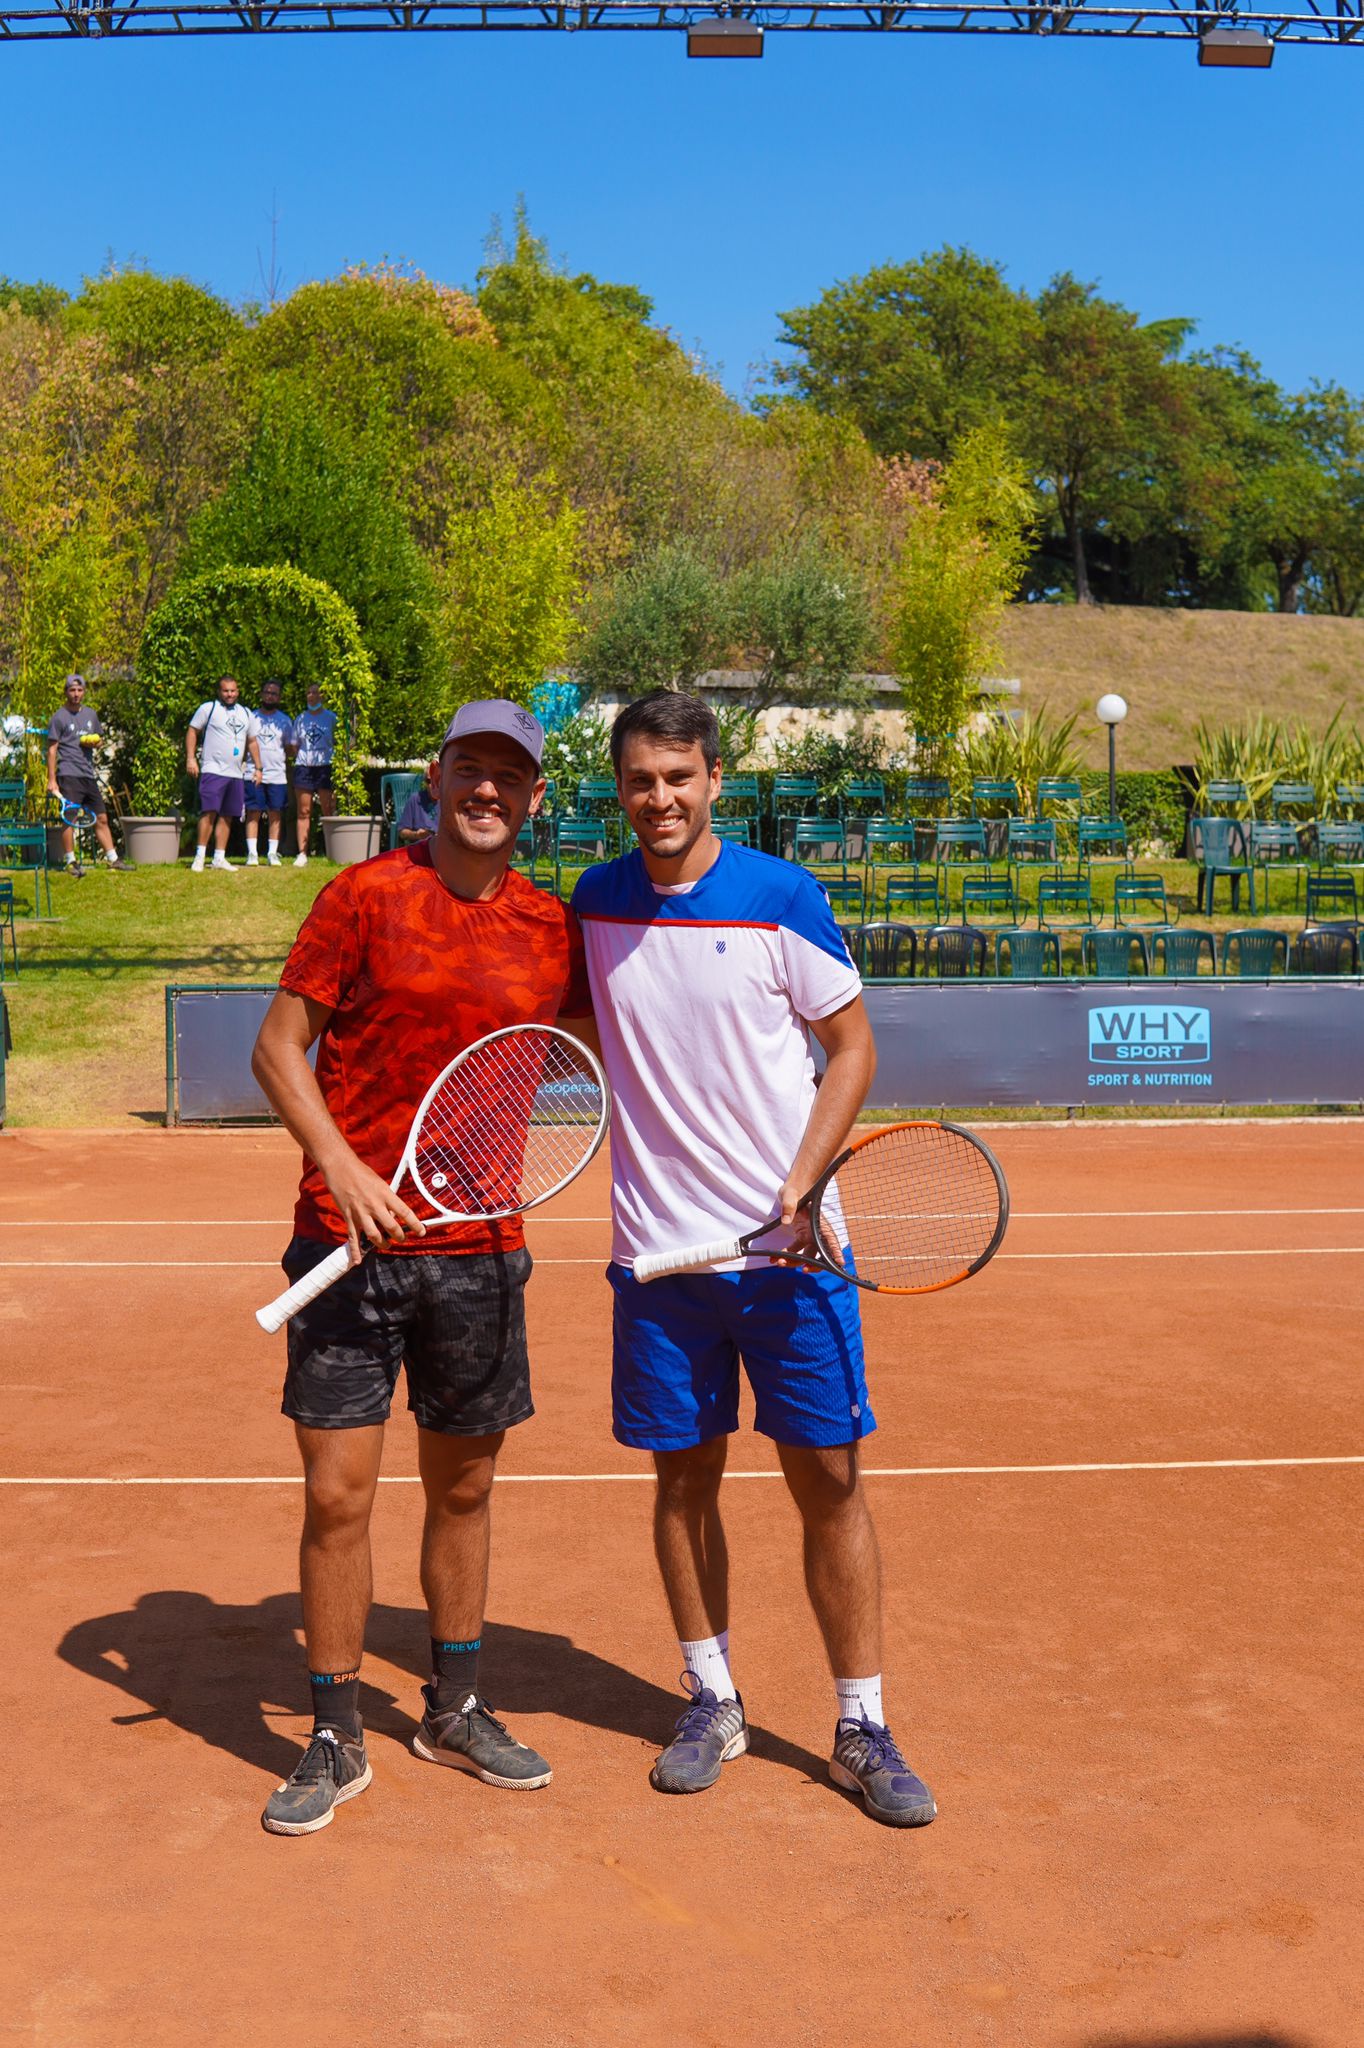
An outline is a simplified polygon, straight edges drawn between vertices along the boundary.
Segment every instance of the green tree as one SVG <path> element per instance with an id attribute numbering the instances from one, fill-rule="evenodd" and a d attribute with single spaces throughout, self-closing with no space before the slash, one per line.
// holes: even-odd
<path id="1" fill-rule="evenodd" d="M 1327 479 L 1327 502 L 1324 525 L 1314 553 L 1307 607 L 1345 617 L 1358 617 L 1364 607 L 1364 401 L 1335 385 L 1316 385 L 1308 395 L 1305 408 L 1306 427 Z"/>
<path id="2" fill-rule="evenodd" d="M 589 618 L 575 660 L 576 673 L 590 692 L 623 695 L 658 687 L 689 689 L 701 674 L 720 663 L 727 643 L 730 613 L 725 588 L 712 563 L 687 541 L 665 543 L 648 557 L 627 569 L 602 594 Z"/>
<path id="3" fill-rule="evenodd" d="M 566 658 L 581 590 L 578 566 L 580 515 L 570 506 L 555 503 L 545 492 L 528 490 L 508 474 L 495 483 L 483 504 L 454 516 L 446 533 L 442 577 L 446 601 L 445 635 L 453 670 L 456 702 L 500 696 L 528 705 L 535 686 Z"/>
<path id="4" fill-rule="evenodd" d="M 299 380 L 273 377 L 265 385 L 257 430 L 244 463 L 223 493 L 196 518 L 182 558 L 182 574 L 194 576 L 216 566 L 289 564 L 336 590 L 355 616 L 378 683 L 373 719 L 375 746 L 385 758 L 409 758 L 431 747 L 444 721 L 448 679 L 439 632 L 440 596 L 436 572 L 415 544 L 389 488 L 384 463 L 371 447 L 356 447 Z"/>
<path id="5" fill-rule="evenodd" d="M 1121 537 L 1143 532 L 1148 525 L 1152 475 L 1167 452 L 1171 385 L 1166 373 L 1168 359 L 1187 331 L 1183 322 L 1162 322 L 1143 327 L 1127 308 L 1099 298 L 1094 288 L 1064 274 L 1054 279 L 1037 301 L 1037 327 L 1029 363 L 1020 383 L 1017 438 L 1063 536 L 1076 602 L 1093 603 L 1086 538 L 1096 528 Z"/>
<path id="6" fill-rule="evenodd" d="M 779 551 L 733 579 L 730 592 L 735 643 L 756 666 L 754 705 L 761 707 L 778 696 L 810 698 L 824 705 L 855 701 L 859 694 L 854 682 L 855 672 L 867 656 L 871 622 L 867 593 L 855 569 L 812 542 Z"/>
<path id="7" fill-rule="evenodd" d="M 143 269 L 112 269 L 96 279 L 87 279 L 80 295 L 65 308 L 64 321 L 69 333 L 101 333 L 109 343 L 110 359 L 118 371 L 134 375 L 172 363 L 203 363 L 218 359 L 240 332 L 240 322 L 230 307 L 215 295 L 183 278 L 164 278 Z"/>
<path id="8" fill-rule="evenodd" d="M 884 265 L 827 289 L 815 303 L 780 314 L 782 344 L 799 352 L 794 362 L 776 369 L 775 381 L 825 412 L 854 420 L 878 455 L 945 459 L 966 431 L 999 416 L 1024 367 L 1035 323 L 1028 298 L 1008 285 L 1000 267 L 965 248 L 947 247 L 905 263 Z"/>
<path id="9" fill-rule="evenodd" d="M 975 701 L 977 687 L 997 658 L 997 631 L 1004 605 L 1015 595 L 1027 564 L 1034 511 L 1025 469 L 1011 454 L 1002 428 L 976 428 L 964 440 L 927 501 L 919 504 L 909 521 L 901 559 L 890 635 L 892 658 L 902 680 L 907 721 L 915 734 L 920 764 L 937 771 L 947 768 Z"/>

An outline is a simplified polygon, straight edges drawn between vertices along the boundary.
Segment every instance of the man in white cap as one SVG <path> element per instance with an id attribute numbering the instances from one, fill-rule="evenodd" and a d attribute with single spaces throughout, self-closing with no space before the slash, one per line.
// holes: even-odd
<path id="1" fill-rule="evenodd" d="M 570 911 L 510 867 L 518 831 L 543 798 L 541 725 L 519 705 L 495 699 L 462 706 L 440 746 L 440 816 L 432 837 L 344 869 L 319 895 L 294 944 L 257 1043 L 253 1070 L 305 1157 L 285 1271 L 292 1283 L 341 1242 L 381 1247 L 290 1322 L 283 1412 L 293 1420 L 307 1486 L 300 1577 L 315 1727 L 295 1773 L 267 1802 L 264 1827 L 287 1836 L 315 1832 L 371 1781 L 359 1709 L 360 1666 L 371 1591 L 369 1523 L 392 1393 L 405 1363 L 426 1503 L 420 1575 L 429 1613 L 433 1674 L 413 1750 L 495 1786 L 529 1789 L 549 1783 L 550 1765 L 496 1720 L 478 1685 L 478 1658 L 488 1571 L 490 1486 L 505 1431 L 532 1414 L 522 1293 L 530 1269 L 520 1219 L 424 1229 L 388 1184 L 426 1085 L 460 1048 L 502 1026 L 586 1016 L 590 1008 L 581 940 Z"/>

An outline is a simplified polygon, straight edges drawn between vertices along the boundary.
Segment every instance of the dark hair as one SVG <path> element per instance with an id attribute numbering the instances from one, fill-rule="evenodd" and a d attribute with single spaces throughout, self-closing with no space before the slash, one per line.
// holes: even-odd
<path id="1" fill-rule="evenodd" d="M 661 687 L 629 702 L 615 717 L 610 736 L 611 758 L 618 777 L 625 742 L 637 735 L 682 747 L 700 744 L 707 771 L 713 771 L 719 758 L 719 726 L 714 712 L 698 697 Z"/>

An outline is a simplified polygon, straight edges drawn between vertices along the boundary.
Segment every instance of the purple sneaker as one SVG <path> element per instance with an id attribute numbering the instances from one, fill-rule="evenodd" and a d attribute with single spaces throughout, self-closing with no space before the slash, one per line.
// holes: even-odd
<path id="1" fill-rule="evenodd" d="M 676 1723 L 673 1740 L 658 1757 L 649 1777 L 654 1788 L 665 1793 L 694 1793 L 711 1787 L 719 1777 L 724 1763 L 749 1750 L 749 1736 L 741 1699 L 721 1700 L 689 1670 L 682 1673 L 682 1687 L 689 1695 L 689 1705 Z"/>
<path id="2" fill-rule="evenodd" d="M 907 1827 L 927 1825 L 936 1817 L 936 1805 L 929 1789 L 908 1766 L 888 1728 L 863 1718 L 860 1722 L 841 1718 L 836 1725 L 833 1754 L 828 1768 L 832 1782 L 851 1791 L 860 1791 L 870 1814 L 888 1825 Z"/>

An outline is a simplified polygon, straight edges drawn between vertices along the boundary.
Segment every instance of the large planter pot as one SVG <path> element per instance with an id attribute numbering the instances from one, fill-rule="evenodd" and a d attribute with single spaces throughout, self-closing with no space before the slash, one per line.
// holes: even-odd
<path id="1" fill-rule="evenodd" d="M 384 843 L 384 827 L 382 818 L 368 815 L 335 815 L 321 818 L 326 858 L 338 864 L 351 864 L 364 860 L 381 851 Z"/>
<path id="2" fill-rule="evenodd" d="M 181 822 L 177 816 L 151 817 L 125 817 L 120 820 L 124 857 L 136 865 L 174 864 L 179 859 Z"/>

